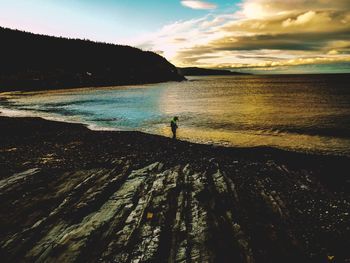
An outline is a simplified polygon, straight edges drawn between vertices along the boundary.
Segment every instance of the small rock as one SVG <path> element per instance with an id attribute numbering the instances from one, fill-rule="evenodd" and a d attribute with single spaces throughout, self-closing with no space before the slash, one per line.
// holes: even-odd
<path id="1" fill-rule="evenodd" d="M 309 189 L 308 186 L 302 184 L 301 186 L 300 184 L 300 189 L 303 190 L 308 190 Z"/>

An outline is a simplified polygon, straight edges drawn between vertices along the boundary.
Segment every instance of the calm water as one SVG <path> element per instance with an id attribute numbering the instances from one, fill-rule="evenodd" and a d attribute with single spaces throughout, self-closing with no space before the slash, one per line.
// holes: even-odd
<path id="1" fill-rule="evenodd" d="M 271 146 L 291 150 L 333 154 L 350 155 L 350 74 L 344 75 L 236 76 L 190 77 L 189 81 L 180 83 L 167 83 L 138 86 L 129 86 L 94 89 L 90 88 L 49 92 L 4 93 L 0 95 L 8 101 L 0 100 L 0 111 L 5 115 L 36 116 L 67 121 L 84 123 L 93 129 L 139 130 L 151 133 L 170 136 L 169 123 L 171 118 L 176 115 L 180 118 L 178 134 L 179 138 L 192 141 L 237 146 Z"/>

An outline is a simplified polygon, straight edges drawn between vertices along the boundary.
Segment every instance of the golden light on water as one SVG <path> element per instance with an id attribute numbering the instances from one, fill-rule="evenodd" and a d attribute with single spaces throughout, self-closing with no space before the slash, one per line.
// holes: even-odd
<path id="1" fill-rule="evenodd" d="M 295 150 L 301 147 L 307 151 L 317 148 L 325 152 L 337 148 L 340 152 L 349 148 L 350 143 L 347 139 L 309 134 L 301 134 L 297 132 L 290 132 L 286 130 L 291 123 L 297 127 L 313 127 L 314 123 L 322 121 L 324 117 L 322 111 L 328 112 L 327 114 L 337 115 L 347 114 L 337 107 L 339 101 L 329 98 L 327 94 L 320 94 L 311 92 L 305 83 L 300 84 L 298 79 L 294 79 L 291 85 L 294 89 L 286 89 L 278 83 L 267 78 L 263 80 L 252 77 L 247 78 L 243 77 L 235 79 L 229 83 L 225 83 L 225 78 L 211 77 L 209 83 L 200 83 L 195 81 L 180 85 L 171 89 L 164 89 L 161 93 L 161 97 L 158 109 L 166 115 L 180 117 L 179 126 L 177 137 L 182 140 L 204 143 L 210 143 L 231 146 L 249 147 L 261 145 Z M 166 136 L 171 137 L 170 126 L 166 123 L 157 126 L 155 133 Z"/>
<path id="2" fill-rule="evenodd" d="M 344 133 L 348 128 L 349 104 L 348 91 L 342 85 L 346 83 L 347 78 L 341 81 L 336 93 L 334 93 L 334 81 L 330 80 L 331 76 L 322 77 L 318 76 L 274 76 L 237 76 L 233 77 L 191 77 L 188 82 L 154 84 L 136 87 L 132 86 L 102 88 L 97 90 L 92 88 L 43 93 L 10 93 L 5 96 L 14 105 L 13 109 L 21 109 L 20 113 L 8 113 L 20 116 L 39 116 L 49 119 L 55 119 L 86 124 L 91 129 L 115 130 L 136 130 L 171 137 L 170 120 L 175 116 L 179 116 L 179 127 L 177 135 L 180 140 L 186 140 L 194 142 L 246 147 L 255 146 L 268 146 L 286 149 L 321 152 L 348 153 L 350 148 L 350 140 Z"/>
<path id="3" fill-rule="evenodd" d="M 245 131 L 229 131 L 206 128 L 201 129 L 197 128 L 191 128 L 182 126 L 180 121 L 177 133 L 177 139 L 199 143 L 212 144 L 226 146 L 246 147 L 265 146 L 274 147 L 282 149 L 297 150 L 303 145 L 305 151 L 309 151 L 311 152 L 316 148 L 325 152 L 334 150 L 335 145 L 339 149 L 339 153 L 348 149 L 350 145 L 349 142 L 345 145 L 343 140 L 335 138 L 330 139 L 326 137 L 319 136 L 279 133 L 274 134 L 259 132 L 254 133 Z M 154 132 L 157 134 L 168 137 L 172 137 L 171 131 L 169 125 L 163 125 Z"/>

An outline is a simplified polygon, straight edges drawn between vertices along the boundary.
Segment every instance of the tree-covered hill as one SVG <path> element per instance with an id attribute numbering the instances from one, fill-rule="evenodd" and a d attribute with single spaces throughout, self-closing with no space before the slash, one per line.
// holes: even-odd
<path id="1" fill-rule="evenodd" d="M 90 86 L 103 86 L 127 84 L 134 84 L 151 83 L 175 80 L 179 81 L 184 79 L 178 72 L 175 66 L 159 55 L 152 52 L 147 52 L 133 47 L 94 42 L 85 40 L 60 38 L 29 33 L 0 27 L 0 55 L 1 59 L 0 68 L 0 91 L 15 90 L 32 90 Z"/>

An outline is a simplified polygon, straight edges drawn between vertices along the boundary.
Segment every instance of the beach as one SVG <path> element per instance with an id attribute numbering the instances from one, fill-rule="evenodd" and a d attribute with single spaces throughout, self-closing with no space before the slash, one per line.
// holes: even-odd
<path id="1" fill-rule="evenodd" d="M 316 155 L 292 152 L 265 147 L 243 148 L 198 144 L 140 132 L 110 131 L 91 131 L 83 125 L 49 121 L 37 118 L 16 118 L 0 117 L 1 136 L 0 141 L 0 254 L 3 262 L 331 262 L 350 262 L 348 243 L 350 232 L 349 158 L 329 155 Z"/>

